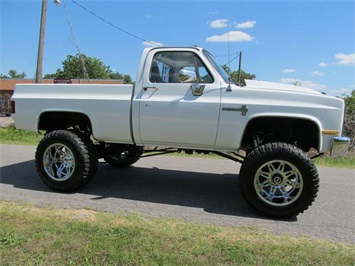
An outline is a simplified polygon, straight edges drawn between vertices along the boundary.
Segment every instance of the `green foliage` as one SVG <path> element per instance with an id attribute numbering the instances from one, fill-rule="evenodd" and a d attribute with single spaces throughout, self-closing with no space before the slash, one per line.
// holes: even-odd
<path id="1" fill-rule="evenodd" d="M 76 56 L 70 55 L 67 56 L 67 59 L 62 62 L 63 69 L 58 69 L 56 73 L 56 77 L 62 79 L 75 79 L 86 78 L 85 71 L 86 69 L 89 78 L 94 79 L 105 79 L 109 78 L 110 70 L 103 62 L 96 58 L 88 57 L 82 53 L 81 55 L 77 54 Z M 85 64 L 85 70 L 84 69 L 83 64 Z"/>
<path id="2" fill-rule="evenodd" d="M 0 250 L 3 249 L 8 248 L 12 248 L 16 246 L 21 244 L 21 242 L 22 238 L 15 232 L 11 231 L 13 232 L 5 232 L 0 234 Z"/>
<path id="3" fill-rule="evenodd" d="M 347 109 L 347 113 L 355 116 L 355 90 L 353 90 L 350 96 L 346 96 L 344 99 Z"/>
<path id="4" fill-rule="evenodd" d="M 46 74 L 43 78 L 64 79 L 83 79 L 87 78 L 94 79 L 123 79 L 124 83 L 131 83 L 131 77 L 128 75 L 123 75 L 118 72 L 112 71 L 109 66 L 105 65 L 100 59 L 94 57 L 90 57 L 83 54 L 77 54 L 76 56 L 68 55 L 66 59 L 62 63 L 62 69 L 57 69 L 56 73 L 50 74 Z M 130 82 L 124 82 L 129 80 Z M 126 80 L 125 76 L 127 76 Z"/>
<path id="5" fill-rule="evenodd" d="M 316 166 L 321 166 L 337 168 L 346 168 L 355 169 L 355 155 L 350 153 L 349 155 L 334 158 L 327 156 L 322 156 L 314 159 L 313 162 L 314 162 Z"/>
<path id="6" fill-rule="evenodd" d="M 109 74 L 109 78 L 112 79 L 123 79 L 123 75 L 118 72 L 113 72 Z"/>
<path id="7" fill-rule="evenodd" d="M 17 73 L 17 71 L 13 69 L 12 68 L 9 72 L 9 76 L 12 78 L 17 78 L 21 79 L 26 77 L 26 76 L 25 72 L 19 73 Z"/>
<path id="8" fill-rule="evenodd" d="M 9 76 L 8 76 L 1 74 L 0 73 L 0 78 L 4 79 L 6 78 L 21 79 L 25 78 L 27 76 L 25 72 L 19 73 L 17 73 L 17 71 L 13 69 L 12 69 L 8 72 Z"/>
<path id="9" fill-rule="evenodd" d="M 234 83 L 239 85 L 239 70 L 237 71 L 231 71 L 231 70 L 227 65 L 223 65 L 222 68 L 229 74 L 231 78 Z M 242 86 L 246 86 L 245 79 L 255 79 L 256 77 L 256 75 L 254 74 L 248 73 L 243 70 L 240 71 L 241 75 L 241 82 L 240 82 Z"/>
<path id="10" fill-rule="evenodd" d="M 344 98 L 346 109 L 344 121 L 343 134 L 351 138 L 352 142 L 352 144 L 350 148 L 350 150 L 354 150 L 355 149 L 354 145 L 355 141 L 355 90 L 353 90 L 351 95 Z"/>
<path id="11" fill-rule="evenodd" d="M 124 84 L 128 84 L 132 83 L 131 77 L 128 75 L 124 75 L 123 78 L 123 82 Z"/>
<path id="12" fill-rule="evenodd" d="M 0 143 L 13 144 L 37 145 L 42 138 L 44 136 L 37 133 L 18 129 L 13 125 L 9 126 L 11 127 L 5 128 L 0 128 Z"/>

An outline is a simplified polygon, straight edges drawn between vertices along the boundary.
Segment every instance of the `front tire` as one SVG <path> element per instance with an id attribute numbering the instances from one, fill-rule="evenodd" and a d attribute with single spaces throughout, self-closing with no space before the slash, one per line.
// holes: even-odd
<path id="1" fill-rule="evenodd" d="M 312 204 L 316 197 L 319 189 L 319 179 L 317 170 L 311 160 L 305 154 L 302 150 L 290 144 L 282 143 L 268 143 L 253 150 L 246 158 L 241 168 L 239 176 L 241 191 L 244 198 L 255 210 L 265 215 L 278 218 L 286 218 L 298 215 L 307 209 Z"/>
<path id="2" fill-rule="evenodd" d="M 66 130 L 57 130 L 49 133 L 42 139 L 37 148 L 35 158 L 37 171 L 40 177 L 45 184 L 54 190 L 67 192 L 76 190 L 87 184 L 95 174 L 97 168 L 98 160 L 95 148 L 91 141 L 85 137 L 77 133 Z"/>

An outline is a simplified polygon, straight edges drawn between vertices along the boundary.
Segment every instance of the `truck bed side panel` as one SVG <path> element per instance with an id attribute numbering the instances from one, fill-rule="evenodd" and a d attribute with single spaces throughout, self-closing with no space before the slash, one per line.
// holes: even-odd
<path id="1" fill-rule="evenodd" d="M 129 114 L 131 94 L 133 89 L 133 85 L 74 85 L 62 84 L 64 85 L 54 84 L 29 85 L 17 85 L 12 99 L 16 101 L 16 112 L 13 116 L 16 127 L 27 130 L 38 131 L 38 123 L 41 115 L 46 112 L 59 112 L 78 113 L 85 114 L 90 119 L 94 136 L 96 138 L 103 141 L 121 143 L 132 143 L 130 131 L 130 118 Z"/>

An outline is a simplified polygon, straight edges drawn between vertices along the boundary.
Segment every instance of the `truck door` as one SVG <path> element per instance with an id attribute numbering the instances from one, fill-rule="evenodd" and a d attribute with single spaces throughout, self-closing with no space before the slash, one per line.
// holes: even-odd
<path id="1" fill-rule="evenodd" d="M 201 148 L 214 149 L 217 132 L 221 97 L 220 85 L 219 80 L 215 79 L 198 55 L 191 51 L 158 51 L 152 59 L 149 71 L 149 77 L 144 79 L 141 93 L 138 94 L 139 108 L 139 126 L 141 141 L 143 145 L 160 145 L 185 148 Z"/>

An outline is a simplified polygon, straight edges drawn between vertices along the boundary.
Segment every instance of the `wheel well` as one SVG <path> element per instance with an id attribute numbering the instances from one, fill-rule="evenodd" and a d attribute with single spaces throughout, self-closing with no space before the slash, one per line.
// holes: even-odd
<path id="1" fill-rule="evenodd" d="M 92 129 L 90 120 L 85 114 L 73 112 L 47 112 L 40 115 L 38 126 L 39 130 L 43 130 L 50 131 L 56 129 L 66 129 L 70 127 L 77 126 L 81 128 L 85 128 L 91 130 Z"/>
<path id="2" fill-rule="evenodd" d="M 253 119 L 249 122 L 244 133 L 241 145 L 242 149 L 248 150 L 256 146 L 267 143 L 267 142 L 280 141 L 292 144 L 297 146 L 306 152 L 307 152 L 312 148 L 319 150 L 319 129 L 315 122 L 309 120 L 294 118 L 270 117 L 261 117 Z"/>

